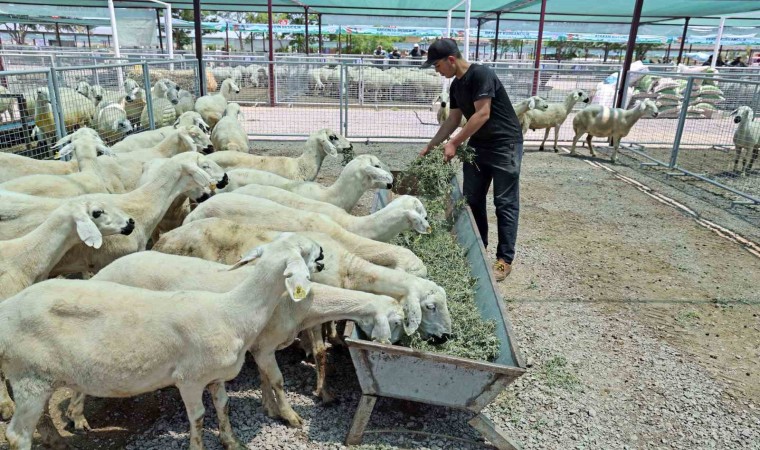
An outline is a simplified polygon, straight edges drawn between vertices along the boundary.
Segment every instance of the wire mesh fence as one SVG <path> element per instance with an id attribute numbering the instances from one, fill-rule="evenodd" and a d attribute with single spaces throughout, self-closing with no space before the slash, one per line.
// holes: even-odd
<path id="1" fill-rule="evenodd" d="M 55 138 L 59 132 L 56 127 L 57 119 L 54 115 L 52 106 L 55 100 L 50 71 L 8 71 L 0 73 L 0 141 L 0 146 L 3 152 L 10 152 L 33 157 L 50 157 L 50 148 L 37 139 L 48 137 Z"/>

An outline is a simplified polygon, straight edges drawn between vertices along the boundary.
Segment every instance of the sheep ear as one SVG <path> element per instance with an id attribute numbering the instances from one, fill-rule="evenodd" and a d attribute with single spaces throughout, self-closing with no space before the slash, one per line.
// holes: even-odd
<path id="1" fill-rule="evenodd" d="M 76 224 L 78 236 L 86 245 L 97 249 L 101 247 L 102 243 L 102 234 L 94 222 L 90 218 L 87 208 L 83 205 L 77 213 L 74 218 Z"/>
<path id="2" fill-rule="evenodd" d="M 427 234 L 431 233 L 432 229 L 428 221 L 417 212 L 412 210 L 406 211 L 407 219 L 409 219 L 413 229 L 418 233 L 423 234 Z"/>
<path id="3" fill-rule="evenodd" d="M 60 149 L 59 153 L 59 157 L 62 158 L 71 154 L 74 148 L 74 144 L 73 143 L 69 143 Z"/>
<path id="4" fill-rule="evenodd" d="M 196 124 L 203 132 L 209 134 L 207 133 L 211 130 L 208 124 L 201 118 L 196 118 L 196 121 L 195 119 Z"/>
<path id="5" fill-rule="evenodd" d="M 247 264 L 254 260 L 259 258 L 263 255 L 265 246 L 261 245 L 263 246 L 258 246 L 244 255 L 243 257 L 228 269 L 229 271 L 234 270 Z"/>
<path id="6" fill-rule="evenodd" d="M 404 330 L 407 335 L 412 335 L 418 328 L 422 319 L 422 309 L 418 298 L 414 298 L 406 297 L 403 302 L 403 307 L 404 315 L 406 319 L 404 323 Z"/>
<path id="7" fill-rule="evenodd" d="M 737 114 L 739 109 L 738 108 L 736 109 L 729 114 L 732 116 Z"/>
<path id="8" fill-rule="evenodd" d="M 191 176 L 196 184 L 201 187 L 205 187 L 209 186 L 215 182 L 210 175 L 198 166 L 194 164 L 183 164 L 186 170 Z"/>
<path id="9" fill-rule="evenodd" d="M 641 101 L 640 100 L 636 100 L 633 106 L 633 109 L 635 109 L 639 107 L 640 107 L 641 103 Z"/>
<path id="10" fill-rule="evenodd" d="M 180 119 L 178 118 L 174 121 L 173 128 L 177 129 L 177 127 L 178 127 L 180 123 Z"/>
<path id="11" fill-rule="evenodd" d="M 536 105 L 535 103 L 535 99 L 534 98 L 530 98 L 528 104 L 528 109 L 530 110 L 535 109 Z"/>
<path id="12" fill-rule="evenodd" d="M 295 302 L 303 301 L 309 294 L 311 289 L 310 272 L 302 258 L 298 258 L 298 259 L 287 264 L 284 274 L 286 289 L 290 297 Z"/>
<path id="13" fill-rule="evenodd" d="M 195 151 L 196 148 L 193 140 L 188 131 L 180 134 L 181 139 L 183 139 L 187 145 L 191 147 L 193 149 L 190 151 Z"/>
<path id="14" fill-rule="evenodd" d="M 380 343 L 390 343 L 391 333 L 390 324 L 387 317 L 382 314 L 377 314 L 375 317 L 372 331 L 371 335 L 371 339 Z"/>
<path id="15" fill-rule="evenodd" d="M 112 149 L 104 144 L 100 143 L 101 144 L 96 144 L 96 149 L 104 155 L 106 155 L 112 157 L 116 157 L 116 153 L 114 153 Z"/>

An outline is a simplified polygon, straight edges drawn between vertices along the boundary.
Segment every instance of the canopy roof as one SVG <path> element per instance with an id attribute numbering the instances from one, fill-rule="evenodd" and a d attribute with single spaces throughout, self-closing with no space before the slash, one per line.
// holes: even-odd
<path id="1" fill-rule="evenodd" d="M 448 10 L 457 4 L 460 0 L 272 0 L 274 12 L 302 13 L 306 5 L 314 13 L 349 15 L 436 18 L 445 18 Z M 693 25 L 714 25 L 719 15 L 740 15 L 729 20 L 730 26 L 752 26 L 760 23 L 760 19 L 756 15 L 742 18 L 743 13 L 760 10 L 760 2 L 752 0 L 649 0 L 644 3 L 642 23 L 660 22 L 691 17 Z M 630 23 L 635 0 L 616 0 L 610 1 L 588 0 L 547 0 L 547 21 L 571 22 Z M 493 18 L 499 10 L 503 19 L 528 20 L 538 20 L 542 0 L 472 0 L 472 18 Z M 201 0 L 201 7 L 205 10 L 232 11 L 266 11 L 267 2 L 263 0 L 252 0 L 248 3 L 237 0 Z M 14 0 L 13 4 L 57 6 L 104 7 L 108 3 L 104 0 Z M 116 8 L 157 8 L 161 5 L 145 0 L 113 0 Z M 178 0 L 169 2 L 175 9 L 193 9 L 193 0 Z M 465 12 L 461 5 L 451 16 L 463 19 Z"/>

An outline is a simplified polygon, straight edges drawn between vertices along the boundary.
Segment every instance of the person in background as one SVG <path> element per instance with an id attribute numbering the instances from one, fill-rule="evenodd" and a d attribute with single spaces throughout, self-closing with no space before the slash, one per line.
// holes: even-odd
<path id="1" fill-rule="evenodd" d="M 415 43 L 412 50 L 411 51 L 410 56 L 413 58 L 418 59 L 422 57 L 421 51 L 419 45 L 420 44 Z"/>
<path id="2" fill-rule="evenodd" d="M 382 56 L 382 57 L 386 56 L 386 52 L 383 49 L 379 44 L 374 52 L 375 57 L 376 56 Z"/>
<path id="3" fill-rule="evenodd" d="M 745 63 L 742 61 L 743 57 L 741 56 L 737 56 L 729 65 L 733 67 L 747 67 L 746 63 Z"/>
<path id="4" fill-rule="evenodd" d="M 429 46 L 427 59 L 421 68 L 434 66 L 437 73 L 447 78 L 453 78 L 450 89 L 450 115 L 419 155 L 423 157 L 450 136 L 458 128 L 463 114 L 468 120 L 465 126 L 444 145 L 444 161 L 448 162 L 455 156 L 457 147 L 469 138 L 469 146 L 475 149 L 475 163 L 463 163 L 463 193 L 473 213 L 483 244 L 488 246 L 488 217 L 486 205 L 487 196 L 492 182 L 497 221 L 498 239 L 495 262 L 492 269 L 496 281 L 502 281 L 510 274 L 515 254 L 519 212 L 519 179 L 523 147 L 523 140 L 521 126 L 505 89 L 493 70 L 487 66 L 470 63 L 463 58 L 455 42 L 451 39 L 439 39 Z"/>

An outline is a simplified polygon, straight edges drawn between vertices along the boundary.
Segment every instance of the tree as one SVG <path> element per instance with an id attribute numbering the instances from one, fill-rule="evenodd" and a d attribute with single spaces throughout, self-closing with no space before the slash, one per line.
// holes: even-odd
<path id="1" fill-rule="evenodd" d="M 660 47 L 660 44 L 636 44 L 634 47 L 635 60 L 643 60 L 646 55 L 646 53 L 650 50 Z"/>
<path id="2" fill-rule="evenodd" d="M 7 31 L 11 37 L 12 40 L 18 45 L 25 45 L 25 41 L 27 33 L 33 32 L 38 30 L 38 25 L 32 24 L 22 24 L 14 23 L 10 24 L 6 23 L 5 22 L 3 31 Z"/>
<path id="3" fill-rule="evenodd" d="M 208 20 L 211 21 L 220 21 L 232 23 L 252 23 L 254 18 L 254 13 L 245 12 L 211 11 Z M 243 50 L 243 30 L 236 30 L 232 27 L 230 27 L 230 31 L 238 38 L 240 49 Z"/>
<path id="4" fill-rule="evenodd" d="M 546 43 L 547 47 L 555 49 L 555 58 L 558 62 L 564 59 L 571 59 L 575 57 L 575 53 L 578 48 L 578 42 L 572 41 L 568 41 L 565 39 L 561 39 L 557 40 L 551 40 Z"/>
<path id="5" fill-rule="evenodd" d="M 189 30 L 173 27 L 172 35 L 175 48 L 180 49 L 187 45 L 191 45 L 193 41 L 190 37 Z M 192 10 L 184 10 L 172 9 L 172 16 L 173 18 L 191 22 L 194 21 L 194 14 Z M 208 11 L 201 11 L 201 20 L 204 21 L 212 15 L 212 13 Z M 202 30 L 202 35 L 208 34 L 213 31 Z"/>
<path id="6" fill-rule="evenodd" d="M 395 43 L 404 41 L 406 38 L 401 37 L 375 36 L 373 35 L 351 35 L 351 47 L 345 51 L 346 53 L 359 54 L 372 54 L 378 45 L 382 46 L 384 51 L 388 51 L 393 48 Z"/>

